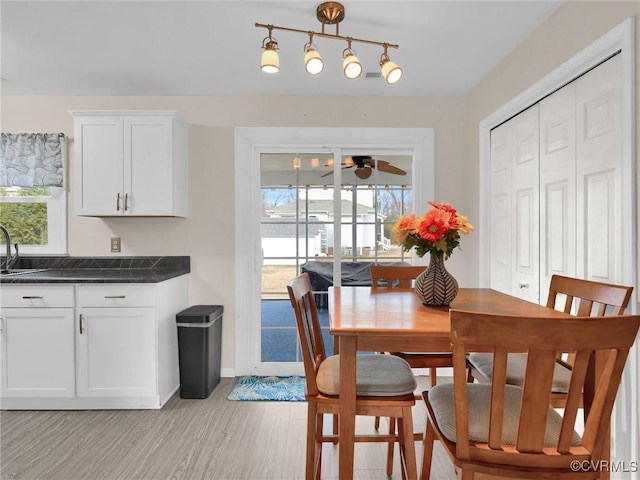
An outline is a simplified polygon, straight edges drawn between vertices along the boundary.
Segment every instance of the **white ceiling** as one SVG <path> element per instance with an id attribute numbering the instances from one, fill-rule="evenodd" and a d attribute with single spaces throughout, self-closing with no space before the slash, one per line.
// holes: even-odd
<path id="1" fill-rule="evenodd" d="M 253 25 L 257 22 L 320 32 L 322 26 L 316 17 L 316 7 L 321 1 L 212 1 L 53 1 L 1 0 L 1 93 L 6 94 L 105 95 L 234 94 L 429 95 L 464 95 L 561 5 L 561 1 L 539 0 L 486 1 L 482 0 L 414 1 L 399 0 L 375 1 L 343 0 L 347 15 L 338 27 L 340 35 L 399 44 L 399 50 L 389 49 L 389 57 L 403 68 L 404 76 L 398 84 L 389 87 L 381 78 L 346 79 L 341 72 L 341 54 L 347 42 L 315 37 L 314 42 L 325 61 L 325 71 L 315 78 L 302 72 L 303 46 L 308 40 L 305 34 L 274 30 L 279 45 L 281 71 L 277 74 L 264 74 L 259 68 L 262 40 L 268 32 Z M 353 46 L 366 72 L 379 72 L 378 62 L 383 48 L 355 42 Z M 327 33 L 335 33 L 334 26 L 326 26 Z"/>

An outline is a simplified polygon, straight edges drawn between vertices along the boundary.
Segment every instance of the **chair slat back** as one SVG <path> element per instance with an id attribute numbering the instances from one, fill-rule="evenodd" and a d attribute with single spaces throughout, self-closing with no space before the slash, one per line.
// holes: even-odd
<path id="1" fill-rule="evenodd" d="M 500 315 L 450 310 L 454 366 L 454 382 L 456 422 L 456 450 L 459 458 L 522 466 L 547 466 L 557 468 L 570 468 L 571 461 L 577 458 L 584 460 L 600 460 L 608 433 L 607 428 L 626 358 L 640 327 L 640 315 L 605 317 L 586 317 L 544 318 Z M 480 350 L 492 352 L 494 357 L 488 425 L 488 441 L 475 443 L 470 440 L 469 419 L 475 412 L 467 397 L 466 366 L 465 354 Z M 554 434 L 546 430 L 556 353 L 560 351 L 576 351 L 576 361 L 569 386 L 567 406 Z M 528 352 L 525 379 L 520 398 L 520 409 L 517 418 L 517 436 L 510 443 L 503 438 L 503 429 L 507 423 L 504 413 L 505 404 L 509 402 L 506 389 L 518 388 L 506 385 L 507 356 L 509 351 Z M 580 398 L 591 353 L 604 350 L 607 359 L 603 375 L 596 384 L 593 403 L 586 419 L 583 438 L 578 442 L 574 432 Z"/>
<path id="2" fill-rule="evenodd" d="M 488 438 L 490 448 L 496 449 L 500 448 L 503 442 L 502 435 L 504 420 L 504 415 L 505 393 L 504 389 L 497 388 L 492 391 L 490 423 L 494 428 L 490 429 Z M 506 384 L 506 367 L 508 351 L 506 348 L 496 347 L 494 354 L 494 361 L 496 364 L 495 372 L 498 376 L 494 381 L 498 384 Z"/>
<path id="3" fill-rule="evenodd" d="M 569 314 L 573 313 L 577 316 L 603 316 L 607 314 L 614 315 L 622 315 L 627 307 L 631 297 L 633 287 L 604 283 L 557 275 L 553 275 L 550 282 L 547 307 L 555 309 L 558 295 L 566 295 L 562 311 Z"/>
<path id="4" fill-rule="evenodd" d="M 557 308 L 556 302 L 564 296 L 562 311 L 566 313 L 584 317 L 589 316 L 622 315 L 627 307 L 633 291 L 633 287 L 605 283 L 558 275 L 553 275 L 550 282 L 549 293 L 546 306 L 550 308 Z M 572 366 L 576 355 L 572 352 L 560 352 L 557 357 L 568 366 Z"/>
<path id="5" fill-rule="evenodd" d="M 308 273 L 303 273 L 293 279 L 287 284 L 287 288 L 296 319 L 298 335 L 300 341 L 305 373 L 307 395 L 318 395 L 316 379 L 316 374 L 320 365 L 326 358 L 326 353 L 315 301 Z"/>
<path id="6" fill-rule="evenodd" d="M 394 288 L 411 288 L 413 280 L 424 271 L 426 267 L 422 266 L 382 265 L 371 265 L 370 270 L 372 281 L 372 285 L 374 289 L 383 288 L 389 289 Z"/>

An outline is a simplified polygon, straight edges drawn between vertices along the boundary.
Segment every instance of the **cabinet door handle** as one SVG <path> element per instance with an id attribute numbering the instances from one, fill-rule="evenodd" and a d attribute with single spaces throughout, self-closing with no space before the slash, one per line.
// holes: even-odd
<path id="1" fill-rule="evenodd" d="M 84 333 L 83 322 L 83 316 L 81 313 L 79 316 L 79 333 L 82 335 Z"/>
<path id="2" fill-rule="evenodd" d="M 127 297 L 124 295 L 107 295 L 103 298 L 108 299 L 123 299 Z"/>
<path id="3" fill-rule="evenodd" d="M 30 300 L 37 299 L 42 299 L 45 297 L 41 296 L 24 296 L 21 298 L 26 299 L 32 299 Z"/>
<path id="4" fill-rule="evenodd" d="M 120 211 L 120 201 L 121 195 L 118 191 L 117 195 L 116 210 L 119 211 Z"/>
<path id="5" fill-rule="evenodd" d="M 128 206 L 129 196 L 127 192 L 125 195 L 124 206 L 124 210 L 126 211 L 128 210 Z"/>

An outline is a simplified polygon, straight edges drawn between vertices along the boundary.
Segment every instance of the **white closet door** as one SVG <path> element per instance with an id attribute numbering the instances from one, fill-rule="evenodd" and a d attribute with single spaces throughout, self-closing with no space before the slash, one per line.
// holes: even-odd
<path id="1" fill-rule="evenodd" d="M 621 103 L 621 56 L 615 56 L 492 131 L 491 140 L 491 287 L 534 302 L 545 302 L 551 275 L 558 274 L 612 283 L 621 283 L 622 248 L 621 165 L 622 158 Z M 512 231 L 510 240 L 503 239 L 507 231 Z"/>
<path id="2" fill-rule="evenodd" d="M 513 282 L 511 294 L 526 300 L 538 303 L 539 299 L 539 124 L 538 105 L 536 104 L 520 114 L 510 121 L 512 130 L 512 154 L 511 158 L 512 180 L 511 216 L 512 220 L 512 252 Z"/>
<path id="3" fill-rule="evenodd" d="M 509 121 L 491 130 L 491 220 L 491 287 L 496 290 L 510 294 L 512 289 L 511 244 L 511 134 L 511 125 Z"/>
<path id="4" fill-rule="evenodd" d="M 577 202 L 579 214 L 577 218 L 577 276 L 596 281 L 620 283 L 621 279 L 622 250 L 621 225 L 622 220 L 621 203 L 621 169 L 622 149 L 621 114 L 621 59 L 619 54 L 576 80 L 577 136 Z"/>
<path id="5" fill-rule="evenodd" d="M 542 302 L 546 301 L 551 274 L 558 274 L 569 276 L 576 276 L 576 258 L 575 253 L 576 231 L 576 125 L 575 83 L 571 83 L 540 102 L 540 211 L 541 215 L 540 228 L 540 298 Z"/>

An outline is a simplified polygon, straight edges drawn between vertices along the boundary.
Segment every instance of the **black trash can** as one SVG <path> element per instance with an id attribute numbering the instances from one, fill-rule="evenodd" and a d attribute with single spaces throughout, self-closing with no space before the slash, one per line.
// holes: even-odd
<path id="1" fill-rule="evenodd" d="M 179 312 L 176 316 L 178 335 L 179 362 L 180 382 L 180 397 L 188 399 L 202 399 L 207 398 L 218 384 L 220 379 L 222 322 L 223 306 L 219 305 L 196 305 Z"/>

